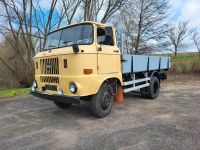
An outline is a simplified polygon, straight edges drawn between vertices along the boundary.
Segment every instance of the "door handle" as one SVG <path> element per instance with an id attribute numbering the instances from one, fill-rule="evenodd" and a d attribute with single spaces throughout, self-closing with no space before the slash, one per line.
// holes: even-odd
<path id="1" fill-rule="evenodd" d="M 97 47 L 97 51 L 102 51 L 102 48 L 100 46 L 98 49 Z"/>
<path id="2" fill-rule="evenodd" d="M 113 52 L 120 52 L 118 50 L 114 50 Z"/>

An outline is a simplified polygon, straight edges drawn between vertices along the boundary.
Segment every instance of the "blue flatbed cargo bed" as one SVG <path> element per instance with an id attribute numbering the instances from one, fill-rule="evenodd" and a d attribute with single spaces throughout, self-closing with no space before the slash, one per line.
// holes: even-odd
<path id="1" fill-rule="evenodd" d="M 123 74 L 132 73 L 144 72 L 160 70 L 167 70 L 171 67 L 170 58 L 171 57 L 157 56 L 153 56 L 137 55 L 133 55 L 123 54 L 122 57 L 122 72 Z"/>

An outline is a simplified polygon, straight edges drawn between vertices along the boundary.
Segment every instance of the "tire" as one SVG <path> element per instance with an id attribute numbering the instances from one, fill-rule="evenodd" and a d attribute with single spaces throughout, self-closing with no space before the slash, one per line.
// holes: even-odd
<path id="1" fill-rule="evenodd" d="M 160 90 L 160 83 L 158 78 L 154 76 L 153 76 L 151 80 L 150 85 L 151 86 L 147 87 L 147 91 L 148 95 L 147 93 L 148 98 L 152 99 L 156 99 L 158 97 Z"/>
<path id="2" fill-rule="evenodd" d="M 72 104 L 71 103 L 61 102 L 54 102 L 56 106 L 57 106 L 62 109 L 70 107 Z"/>
<path id="3" fill-rule="evenodd" d="M 111 93 L 106 83 L 103 83 L 98 92 L 98 93 L 92 96 L 91 107 L 91 108 L 93 115 L 99 118 L 103 118 L 107 116 L 111 111 L 113 103 L 114 96 Z"/>

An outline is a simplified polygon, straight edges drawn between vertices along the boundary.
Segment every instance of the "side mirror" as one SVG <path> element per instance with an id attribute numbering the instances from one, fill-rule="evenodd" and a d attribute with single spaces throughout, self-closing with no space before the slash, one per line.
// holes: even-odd
<path id="1" fill-rule="evenodd" d="M 113 31 L 111 26 L 109 26 L 105 28 L 105 32 L 106 36 L 112 37 L 113 35 Z"/>
<path id="2" fill-rule="evenodd" d="M 77 44 L 73 44 L 72 47 L 75 54 L 79 52 L 79 46 Z"/>
<path id="3" fill-rule="evenodd" d="M 112 27 L 109 26 L 105 28 L 105 35 L 106 35 L 104 43 L 106 45 L 113 45 L 113 31 Z"/>

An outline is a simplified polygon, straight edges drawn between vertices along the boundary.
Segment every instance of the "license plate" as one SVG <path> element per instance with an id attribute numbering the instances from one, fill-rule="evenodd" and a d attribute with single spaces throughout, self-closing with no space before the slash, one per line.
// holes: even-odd
<path id="1" fill-rule="evenodd" d="M 45 85 L 45 88 L 46 90 L 57 91 L 57 86 L 53 85 Z"/>

